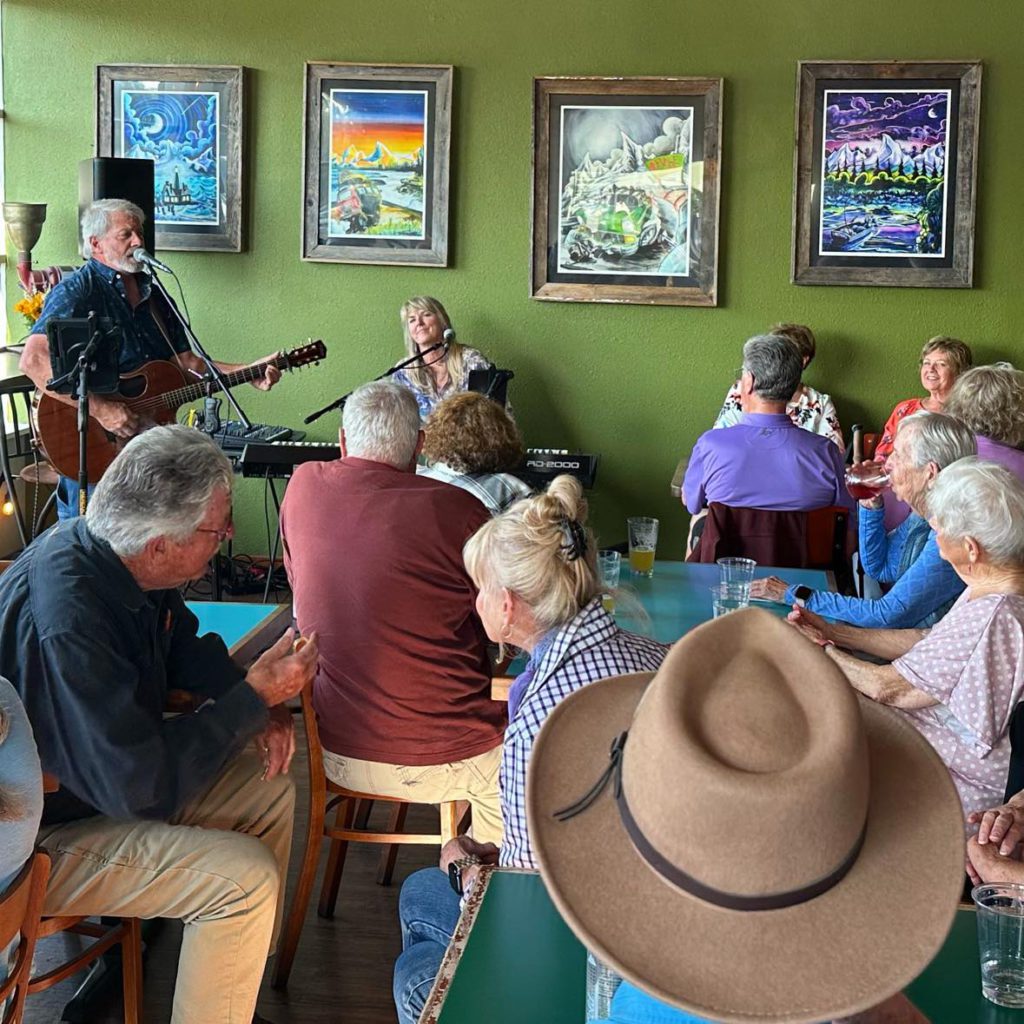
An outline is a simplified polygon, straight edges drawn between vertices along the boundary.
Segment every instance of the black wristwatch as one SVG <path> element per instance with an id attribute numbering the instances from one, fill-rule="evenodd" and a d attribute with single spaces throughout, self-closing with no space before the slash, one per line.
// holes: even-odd
<path id="1" fill-rule="evenodd" d="M 804 585 L 799 585 L 794 590 L 794 596 L 798 604 L 803 607 L 808 599 L 813 595 L 813 589 Z"/>
<path id="2" fill-rule="evenodd" d="M 481 864 L 481 860 L 478 856 L 470 854 L 456 859 L 449 863 L 448 868 L 448 876 L 449 882 L 454 891 L 461 897 L 464 893 L 462 877 L 463 870 L 468 867 Z"/>

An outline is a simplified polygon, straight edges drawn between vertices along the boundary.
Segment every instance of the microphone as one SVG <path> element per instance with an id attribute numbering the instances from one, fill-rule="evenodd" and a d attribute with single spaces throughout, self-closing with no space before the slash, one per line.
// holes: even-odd
<path id="1" fill-rule="evenodd" d="M 138 246 L 132 252 L 132 258 L 144 265 L 173 275 L 173 270 L 168 266 L 149 253 L 144 247 Z"/>
<path id="2" fill-rule="evenodd" d="M 449 327 L 444 330 L 442 336 L 446 349 L 456 338 L 455 330 L 449 326 Z"/>

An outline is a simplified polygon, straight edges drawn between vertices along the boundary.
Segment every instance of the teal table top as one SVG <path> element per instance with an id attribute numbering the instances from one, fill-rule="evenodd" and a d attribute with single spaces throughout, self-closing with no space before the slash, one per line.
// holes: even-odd
<path id="1" fill-rule="evenodd" d="M 290 609 L 287 605 L 234 602 L 190 602 L 186 604 L 199 620 L 198 634 L 210 632 L 219 634 L 232 654 L 241 656 L 242 652 L 249 652 L 261 644 L 265 646 L 277 639 L 291 621 Z"/>
<path id="2" fill-rule="evenodd" d="M 459 932 L 472 925 L 467 938 L 452 944 L 442 972 L 443 984 L 436 985 L 423 1020 L 432 1024 L 458 1024 L 485 1020 L 490 1024 L 522 1024 L 527 1021 L 585 1024 L 585 950 L 555 909 L 538 874 L 498 871 L 491 873 L 483 899 L 466 907 Z M 933 1024 L 1023 1024 L 1024 1010 L 1011 1010 L 995 1006 L 982 997 L 974 910 L 959 910 L 943 949 L 905 993 Z"/>

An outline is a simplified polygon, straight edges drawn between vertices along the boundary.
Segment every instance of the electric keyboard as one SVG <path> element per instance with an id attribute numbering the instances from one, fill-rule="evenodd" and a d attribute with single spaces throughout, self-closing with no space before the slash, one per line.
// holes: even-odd
<path id="1" fill-rule="evenodd" d="M 527 448 L 524 464 L 512 472 L 536 489 L 542 489 L 559 474 L 568 474 L 577 478 L 585 489 L 594 487 L 600 455 L 591 453 L 573 452 L 563 449 Z"/>
<path id="2" fill-rule="evenodd" d="M 254 424 L 248 428 L 240 421 L 227 421 L 221 430 L 212 435 L 213 439 L 222 450 L 240 450 L 251 442 L 270 442 L 294 440 L 301 440 L 306 434 L 301 431 L 295 431 L 288 427 L 263 424 Z"/>
<path id="3" fill-rule="evenodd" d="M 296 465 L 309 461 L 331 461 L 340 458 L 339 445 L 316 442 L 294 441 L 279 441 L 266 443 L 247 443 L 236 460 L 236 469 L 240 471 L 243 477 L 284 478 L 290 477 Z"/>

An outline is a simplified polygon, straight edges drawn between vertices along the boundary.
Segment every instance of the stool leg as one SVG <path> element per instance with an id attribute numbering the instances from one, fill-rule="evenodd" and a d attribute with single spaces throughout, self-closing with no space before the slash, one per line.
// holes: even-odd
<path id="1" fill-rule="evenodd" d="M 354 818 L 354 827 L 361 830 L 367 830 L 369 825 L 369 817 L 373 807 L 373 800 L 360 800 Z"/>
<path id="2" fill-rule="evenodd" d="M 382 851 L 377 876 L 377 883 L 383 886 L 390 885 L 391 880 L 398 853 L 398 844 L 390 844 Z M 404 803 L 393 804 L 388 830 L 392 833 L 404 832 L 408 805 Z"/>
<path id="3" fill-rule="evenodd" d="M 121 942 L 122 956 L 124 1012 L 124 1024 L 141 1024 L 142 1018 L 142 950 L 141 921 L 135 917 L 125 921 L 127 932 L 125 939 Z"/>
<path id="4" fill-rule="evenodd" d="M 330 850 L 324 876 L 318 908 L 318 915 L 322 918 L 333 919 L 339 889 L 341 876 L 349 842 L 332 838 L 330 845 Z M 354 800 L 342 799 L 337 806 L 335 816 L 335 827 L 341 829 L 351 829 L 355 811 Z"/>

